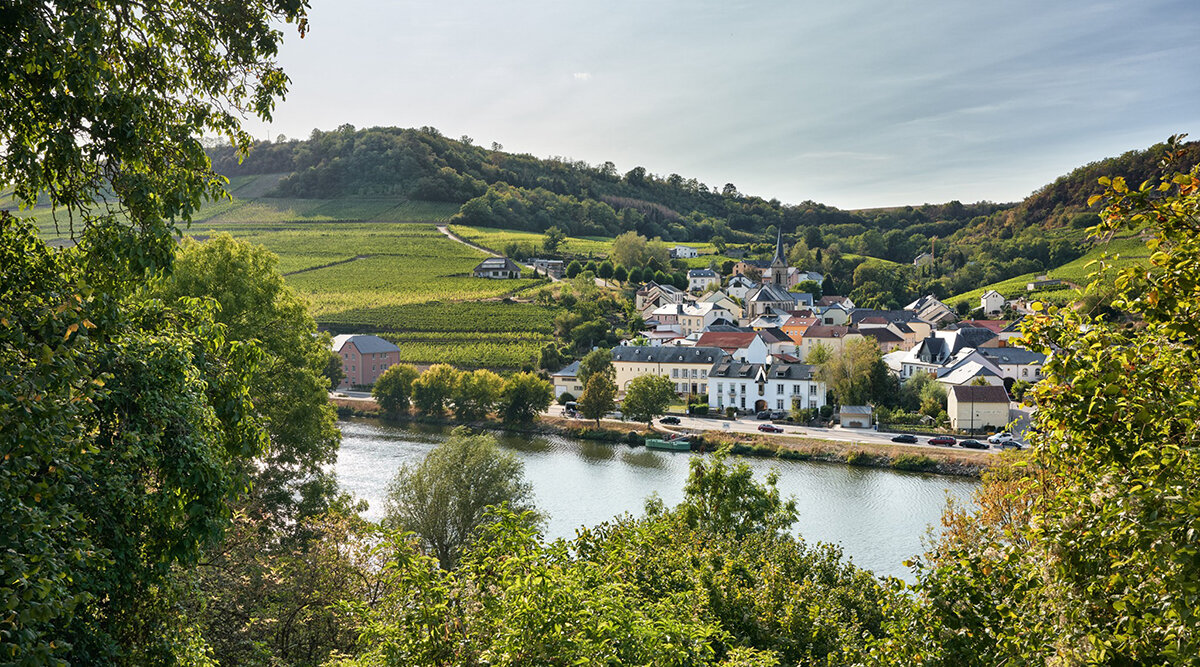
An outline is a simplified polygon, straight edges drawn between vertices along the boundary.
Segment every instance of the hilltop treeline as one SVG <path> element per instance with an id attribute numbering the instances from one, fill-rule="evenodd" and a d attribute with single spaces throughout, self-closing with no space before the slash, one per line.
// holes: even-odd
<path id="1" fill-rule="evenodd" d="M 951 202 L 849 212 L 809 200 L 793 205 L 740 192 L 732 182 L 718 188 L 678 174 L 657 175 L 638 165 L 622 174 L 611 161 L 596 165 L 558 157 L 544 159 L 475 145 L 468 137 L 450 139 L 435 129 L 370 128 L 360 130 L 348 124 L 331 131 L 314 130 L 308 139 L 259 143 L 242 163 L 228 146 L 209 149 L 216 170 L 227 175 L 286 173 L 269 196 L 308 198 L 386 196 L 460 204 L 453 222 L 542 233 L 554 225 L 572 236 L 615 236 L 629 231 L 674 242 L 712 242 L 720 247 L 740 244 L 751 257 L 769 248 L 780 228 L 798 266 L 832 275 L 848 294 L 857 289 L 856 303 L 893 308 L 924 292 L 944 298 L 1016 276 L 1049 270 L 1075 259 L 1088 250 L 1082 231 L 1099 220 L 1084 204 L 1102 173 L 1122 173 L 1134 184 L 1157 173 L 1161 145 L 1081 167 L 1016 204 Z M 854 274 L 866 256 L 899 263 L 889 290 L 864 290 Z M 918 254 L 933 250 L 934 261 L 917 269 L 911 263 Z M 1200 156 L 1200 144 L 1185 144 L 1185 160 Z"/>

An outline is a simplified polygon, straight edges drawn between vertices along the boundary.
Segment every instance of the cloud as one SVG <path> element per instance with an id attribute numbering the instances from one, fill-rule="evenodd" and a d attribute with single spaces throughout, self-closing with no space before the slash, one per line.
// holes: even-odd
<path id="1" fill-rule="evenodd" d="M 592 78 L 592 74 L 588 72 L 576 72 L 572 74 L 574 79 L 580 81 L 587 81 Z"/>

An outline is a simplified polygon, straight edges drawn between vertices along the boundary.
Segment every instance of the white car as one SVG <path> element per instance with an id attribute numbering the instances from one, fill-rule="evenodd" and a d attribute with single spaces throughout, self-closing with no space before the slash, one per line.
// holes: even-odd
<path id="1" fill-rule="evenodd" d="M 987 438 L 987 442 L 991 444 L 1002 444 L 1013 440 L 1014 439 L 1011 432 L 1004 432 L 995 434 Z"/>

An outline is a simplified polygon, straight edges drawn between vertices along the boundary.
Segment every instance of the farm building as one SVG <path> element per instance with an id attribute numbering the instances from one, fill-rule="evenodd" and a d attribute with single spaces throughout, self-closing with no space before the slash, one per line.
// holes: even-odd
<path id="1" fill-rule="evenodd" d="M 669 250 L 669 257 L 683 259 L 691 258 L 695 258 L 699 256 L 699 252 L 695 249 L 687 246 L 680 245 L 676 245 Z"/>
<path id="2" fill-rule="evenodd" d="M 521 274 L 521 267 L 511 260 L 505 257 L 492 257 L 485 260 L 475 267 L 473 271 L 473 276 L 478 278 L 501 279 L 513 279 L 520 278 Z"/>
<path id="3" fill-rule="evenodd" d="M 533 259 L 532 262 L 535 272 L 540 273 L 554 279 L 559 279 L 563 277 L 565 273 L 565 265 L 563 260 L 549 259 Z"/>
<path id="4" fill-rule="evenodd" d="M 951 387 L 948 397 L 947 411 L 950 417 L 952 429 L 976 431 L 982 429 L 992 430 L 1003 427 L 1010 421 L 1009 412 L 1010 399 L 1004 386 L 982 386 L 967 385 Z"/>

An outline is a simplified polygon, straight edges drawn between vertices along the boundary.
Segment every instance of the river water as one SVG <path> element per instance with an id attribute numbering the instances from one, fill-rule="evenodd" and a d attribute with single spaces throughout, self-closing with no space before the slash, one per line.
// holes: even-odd
<path id="1" fill-rule="evenodd" d="M 747 462 L 761 479 L 773 466 L 779 472 L 778 488 L 796 499 L 800 517 L 795 528 L 808 542 L 837 543 L 855 564 L 876 573 L 911 580 L 910 572 L 901 562 L 924 551 L 922 544 L 930 526 L 936 526 L 948 497 L 967 504 L 977 484 L 976 480 L 842 465 L 754 458 L 735 458 Z M 626 512 L 639 515 L 646 497 L 657 493 L 669 507 L 681 501 L 690 459 L 696 454 L 655 451 L 554 436 L 500 435 L 501 447 L 514 453 L 523 463 L 526 477 L 532 484 L 538 508 L 549 515 L 546 538 L 573 537 L 577 527 L 594 525 Z M 342 486 L 370 504 L 366 517 L 376 521 L 381 517 L 386 485 L 400 465 L 417 463 L 439 442 L 448 437 L 449 429 L 419 425 L 393 426 L 371 419 L 353 419 L 340 422 L 343 439 L 335 469 Z"/>

